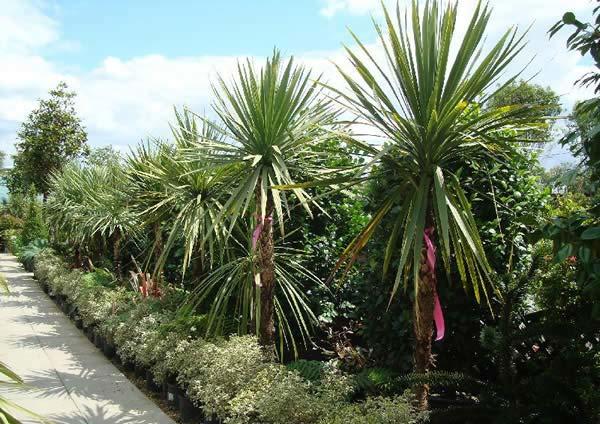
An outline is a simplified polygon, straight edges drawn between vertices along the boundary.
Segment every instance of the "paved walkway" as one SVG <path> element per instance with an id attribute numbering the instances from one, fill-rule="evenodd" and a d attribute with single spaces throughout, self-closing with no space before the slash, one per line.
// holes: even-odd
<path id="1" fill-rule="evenodd" d="M 0 254 L 0 271 L 8 280 L 11 293 L 7 295 L 0 294 L 0 358 L 23 378 L 26 383 L 38 389 L 30 391 L 6 393 L 6 389 L 0 389 L 2 395 L 50 419 L 57 424 L 175 424 L 172 420 L 141 392 L 109 361 L 102 355 L 46 295 L 32 278 L 32 274 L 25 272 L 12 255 Z M 29 419 L 24 419 L 22 423 L 34 423 Z"/>

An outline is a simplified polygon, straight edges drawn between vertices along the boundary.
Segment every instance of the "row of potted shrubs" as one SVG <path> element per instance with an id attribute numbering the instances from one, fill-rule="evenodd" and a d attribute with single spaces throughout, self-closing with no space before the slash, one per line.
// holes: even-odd
<path id="1" fill-rule="evenodd" d="M 171 405 L 179 408 L 183 422 L 228 423 L 347 424 L 417 423 L 418 417 L 405 396 L 369 397 L 360 401 L 351 401 L 356 388 L 352 378 L 338 370 L 332 362 L 300 361 L 285 366 L 269 359 L 254 337 L 232 335 L 226 338 L 204 338 L 205 317 L 201 315 L 180 315 L 177 310 L 187 293 L 177 288 L 166 288 L 161 299 L 143 298 L 132 289 L 116 282 L 110 273 L 100 270 L 89 272 L 68 268 L 63 260 L 50 249 L 44 249 L 34 259 L 34 274 L 39 283 L 108 358 L 116 357 L 139 377 L 145 378 L 148 389 L 161 392 Z"/>

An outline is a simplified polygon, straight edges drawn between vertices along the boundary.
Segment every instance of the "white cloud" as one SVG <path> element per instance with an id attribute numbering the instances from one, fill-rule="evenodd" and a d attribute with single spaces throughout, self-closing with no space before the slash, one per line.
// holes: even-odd
<path id="1" fill-rule="evenodd" d="M 163 55 L 150 55 L 126 59 L 108 56 L 91 71 L 72 70 L 59 63 L 47 60 L 41 54 L 49 49 L 77 49 L 77 41 L 62 39 L 60 32 L 60 25 L 46 13 L 41 0 L 3 0 L 0 10 L 0 118 L 0 150 L 12 152 L 18 125 L 35 106 L 38 98 L 42 97 L 62 79 L 78 92 L 77 107 L 89 133 L 90 143 L 94 146 L 112 144 L 122 151 L 146 136 L 168 136 L 173 105 L 187 105 L 199 113 L 209 112 L 212 93 L 210 84 L 218 72 L 226 76 L 232 73 L 238 58 L 232 56 L 167 57 Z M 490 39 L 494 41 L 508 23 L 529 24 L 531 20 L 536 19 L 528 38 L 532 41 L 525 54 L 526 59 L 538 53 L 529 73 L 541 71 L 534 81 L 552 86 L 559 93 L 564 94 L 565 104 L 572 104 L 575 100 L 589 96 L 590 92 L 573 88 L 572 84 L 588 67 L 580 63 L 578 55 L 567 51 L 564 46 L 565 36 L 548 42 L 546 31 L 565 7 L 564 0 L 498 0 L 492 4 L 496 7 L 491 23 Z M 321 73 L 334 85 L 339 85 L 340 79 L 329 61 L 346 64 L 345 54 L 341 50 L 302 52 L 297 55 L 298 59 L 312 68 L 316 74 Z M 362 15 L 378 10 L 380 0 L 325 0 L 321 14 L 334 18 L 344 13 Z M 577 12 L 591 7 L 588 0 L 570 0 L 569 8 Z M 466 11 L 473 7 L 474 0 L 461 0 L 461 7 Z M 373 40 L 365 39 L 376 55 L 380 48 Z"/>
<path id="2" fill-rule="evenodd" d="M 356 15 L 360 15 L 375 11 L 380 3 L 378 0 L 325 0 L 324 5 L 320 11 L 321 14 L 327 17 L 332 17 L 340 12 L 345 12 Z"/>

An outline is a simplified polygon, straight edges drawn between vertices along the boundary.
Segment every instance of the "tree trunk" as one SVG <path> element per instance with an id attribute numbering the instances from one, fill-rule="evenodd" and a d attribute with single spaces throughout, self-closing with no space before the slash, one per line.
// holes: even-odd
<path id="1" fill-rule="evenodd" d="M 121 250 L 120 248 L 122 239 L 121 235 L 120 230 L 116 230 L 118 231 L 114 234 L 113 247 L 113 254 L 114 266 L 115 270 L 118 280 L 122 280 L 122 272 L 120 254 L 121 256 Z"/>
<path id="2" fill-rule="evenodd" d="M 76 244 L 75 249 L 74 256 L 75 268 L 81 268 L 83 260 L 82 261 L 81 249 L 79 244 Z"/>
<path id="3" fill-rule="evenodd" d="M 421 251 L 419 278 L 417 294 L 415 301 L 413 328 L 415 337 L 414 364 L 415 374 L 427 374 L 429 371 L 433 362 L 431 350 L 432 350 L 434 300 L 434 295 L 436 278 L 434 269 L 430 269 L 427 263 L 427 251 L 425 247 Z M 414 388 L 417 406 L 422 411 L 427 410 L 428 406 L 429 384 L 418 384 Z"/>
<path id="4" fill-rule="evenodd" d="M 275 277 L 274 254 L 274 244 L 272 222 L 272 217 L 274 206 L 272 194 L 268 191 L 266 206 L 266 216 L 261 217 L 260 204 L 261 204 L 260 191 L 257 189 L 257 212 L 258 226 L 262 218 L 262 226 L 258 238 L 256 246 L 258 254 L 258 263 L 260 275 L 260 280 L 257 284 L 260 291 L 260 303 L 259 340 L 262 346 L 270 349 L 274 351 L 275 341 L 274 306 Z"/>
<path id="5" fill-rule="evenodd" d="M 154 222 L 154 232 L 155 240 L 154 253 L 156 262 L 156 266 L 158 266 L 161 256 L 163 252 L 164 245 L 162 235 L 162 230 L 160 222 Z M 161 279 L 161 272 L 154 276 L 154 280 L 158 283 Z"/>

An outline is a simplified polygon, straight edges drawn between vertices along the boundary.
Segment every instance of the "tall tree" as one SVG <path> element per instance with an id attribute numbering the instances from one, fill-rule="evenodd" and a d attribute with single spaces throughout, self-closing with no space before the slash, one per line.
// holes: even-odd
<path id="1" fill-rule="evenodd" d="M 366 227 L 347 248 L 338 265 L 355 260 L 385 215 L 393 215 L 395 223 L 389 237 L 383 266 L 384 275 L 393 263 L 397 269 L 392 298 L 403 282 L 405 289 L 412 280 L 414 289 L 414 369 L 418 374 L 428 373 L 433 363 L 431 349 L 435 315 L 438 326 L 437 338 L 443 337 L 443 325 L 436 287 L 438 263 L 437 252 L 441 252 L 444 268 L 449 275 L 451 264 L 455 264 L 465 289 L 471 291 L 478 300 L 487 298 L 490 269 L 468 200 L 461 185 L 460 169 L 467 161 L 509 151 L 512 143 L 522 141 L 514 132 L 529 123 L 531 107 L 520 105 L 492 108 L 479 113 L 472 112 L 504 86 L 494 89 L 506 68 L 523 47 L 523 36 L 511 28 L 486 52 L 482 51 L 485 31 L 490 18 L 488 5 L 477 4 L 462 40 L 455 39 L 458 6 L 451 2 L 441 10 L 440 1 L 431 0 L 422 7 L 415 1 L 405 16 L 398 7 L 395 19 L 384 6 L 385 29 L 375 24 L 383 49 L 385 65 L 356 36 L 357 49 L 345 49 L 357 73 L 351 74 L 338 68 L 348 86 L 348 91 L 334 90 L 363 123 L 375 129 L 387 142 L 383 147 L 362 145 L 373 157 L 372 164 L 384 160 L 386 167 L 377 167 L 367 178 L 379 178 L 378 172 L 386 169 L 393 173 L 395 183 L 389 185 L 381 204 Z M 427 408 L 429 387 L 424 384 L 415 387 L 419 408 Z M 356 178 L 365 178 L 364 171 Z"/>
<path id="2" fill-rule="evenodd" d="M 48 196 L 49 186 L 48 176 L 52 173 L 60 170 L 69 160 L 78 156 L 87 154 L 88 150 L 87 141 L 87 134 L 75 109 L 74 99 L 76 95 L 74 91 L 69 91 L 66 83 L 60 82 L 55 89 L 50 90 L 48 99 L 41 99 L 37 108 L 31 112 L 17 134 L 16 153 L 14 157 L 14 166 L 9 174 L 7 184 L 10 192 L 26 191 L 32 183 L 38 193 L 43 193 L 44 199 Z"/>
<path id="3" fill-rule="evenodd" d="M 488 100 L 486 107 L 492 109 L 498 108 L 503 106 L 522 105 L 532 106 L 529 115 L 536 120 L 545 120 L 546 125 L 526 131 L 521 136 L 529 140 L 548 142 L 553 140 L 553 131 L 555 122 L 553 118 L 558 116 L 562 110 L 559 97 L 550 87 L 546 87 L 528 82 L 524 80 L 510 82 Z"/>

